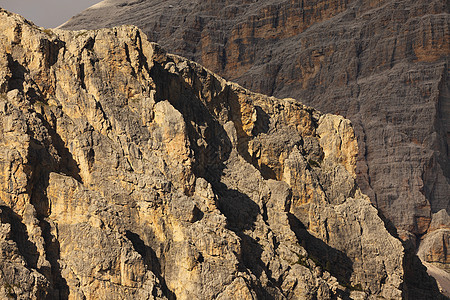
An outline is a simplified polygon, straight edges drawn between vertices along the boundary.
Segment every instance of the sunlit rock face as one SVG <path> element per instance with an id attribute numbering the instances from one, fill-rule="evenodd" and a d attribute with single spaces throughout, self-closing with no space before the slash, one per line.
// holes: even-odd
<path id="1" fill-rule="evenodd" d="M 449 213 L 450 187 L 450 98 L 448 72 L 450 20 L 448 2 L 444 0 L 426 1 L 351 0 L 333 1 L 322 0 L 296 1 L 269 0 L 263 1 L 132 1 L 107 1 L 78 14 L 61 27 L 69 29 L 90 29 L 122 24 L 138 25 L 152 40 L 160 43 L 171 52 L 183 55 L 204 65 L 213 71 L 252 90 L 279 97 L 293 97 L 324 112 L 343 115 L 352 121 L 358 141 L 359 151 L 356 171 L 358 184 L 389 222 L 399 230 L 401 237 L 410 237 L 417 246 L 422 238 L 444 253 L 441 242 L 427 237 L 433 216 L 442 209 Z M 436 263 L 448 265 L 448 254 L 440 255 Z M 437 256 L 430 252 L 426 257 L 434 257 L 428 262 L 436 262 Z"/>
<path id="2" fill-rule="evenodd" d="M 279 99 L 254 93 L 227 81 L 188 59 L 166 53 L 156 44 L 149 42 L 145 34 L 133 25 L 93 31 L 45 30 L 34 26 L 19 16 L 0 10 L 0 291 L 1 298 L 38 299 L 344 299 L 408 298 L 415 299 L 439 298 L 436 284 L 397 239 L 388 232 L 376 209 L 356 185 L 357 142 L 350 121 L 340 116 L 321 113 L 293 99 Z"/>

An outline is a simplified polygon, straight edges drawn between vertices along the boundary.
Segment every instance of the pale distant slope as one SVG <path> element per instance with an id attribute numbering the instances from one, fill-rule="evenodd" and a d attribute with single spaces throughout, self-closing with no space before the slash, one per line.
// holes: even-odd
<path id="1" fill-rule="evenodd" d="M 109 7 L 113 7 L 114 9 L 114 2 L 118 2 L 117 1 L 111 0 L 106 0 L 97 3 L 91 6 L 84 11 L 86 11 L 100 9 L 105 9 Z M 59 28 L 63 27 L 71 21 L 69 20 L 64 23 L 58 26 L 57 28 Z M 105 27 L 107 26 L 102 26 Z"/>
<path id="2" fill-rule="evenodd" d="M 64 22 L 74 14 L 91 6 L 101 1 L 99 0 L 78 0 L 76 1 L 70 0 L 0 0 L 0 7 L 19 14 L 22 15 L 39 26 L 47 28 L 54 28 Z"/>

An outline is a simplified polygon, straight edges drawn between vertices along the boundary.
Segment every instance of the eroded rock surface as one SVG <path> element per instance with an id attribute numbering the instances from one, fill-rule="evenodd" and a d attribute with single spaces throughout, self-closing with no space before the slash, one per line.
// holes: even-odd
<path id="1" fill-rule="evenodd" d="M 418 254 L 421 259 L 448 271 L 450 271 L 450 253 L 447 252 L 450 245 L 450 217 L 444 209 L 434 215 L 427 234 L 421 239 Z"/>
<path id="2" fill-rule="evenodd" d="M 350 122 L 340 116 L 323 114 L 292 99 L 278 99 L 251 92 L 219 77 L 195 63 L 178 56 L 167 54 L 156 44 L 150 43 L 140 30 L 131 26 L 92 31 L 41 30 L 19 16 L 0 10 L 0 255 L 0 280 L 2 297 L 25 299 L 373 299 L 381 297 L 388 299 L 439 297 L 436 284 L 423 272 L 410 272 L 410 260 L 400 241 L 389 234 L 370 201 L 357 187 L 355 170 L 357 145 Z"/>
<path id="3" fill-rule="evenodd" d="M 450 186 L 450 101 L 448 69 L 450 20 L 448 1 L 442 0 L 424 1 L 409 0 L 343 1 L 316 0 L 304 1 L 271 0 L 259 1 L 204 1 L 106 0 L 79 14 L 61 27 L 71 29 L 89 29 L 124 24 L 134 24 L 143 29 L 150 37 L 171 51 L 197 61 L 214 71 L 253 90 L 278 97 L 294 97 L 325 112 L 341 114 L 352 120 L 358 140 L 359 154 L 356 173 L 358 184 L 382 213 L 405 237 L 414 234 L 414 240 L 427 233 L 432 217 L 443 208 L 449 214 Z M 439 262 L 448 266 L 448 260 L 440 255 Z M 430 252 L 427 256 L 433 261 L 438 257 Z"/>

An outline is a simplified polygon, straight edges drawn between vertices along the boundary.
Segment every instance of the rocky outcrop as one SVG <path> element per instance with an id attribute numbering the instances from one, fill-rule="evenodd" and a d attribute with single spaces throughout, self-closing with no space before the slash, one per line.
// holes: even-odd
<path id="1" fill-rule="evenodd" d="M 134 24 L 143 29 L 153 41 L 157 41 L 172 52 L 191 58 L 216 72 L 253 90 L 279 97 L 295 97 L 325 112 L 341 114 L 352 120 L 359 143 L 359 154 L 356 171 L 358 184 L 387 219 L 399 230 L 402 237 L 412 237 L 412 242 L 426 234 L 433 216 L 442 209 L 449 213 L 450 178 L 449 135 L 450 129 L 450 105 L 448 72 L 449 34 L 449 7 L 447 1 L 378 0 L 374 1 L 329 1 L 325 0 L 305 1 L 207 1 L 146 1 L 106 0 L 69 20 L 62 28 L 83 29 L 106 27 L 121 24 Z M 431 253 L 425 257 L 437 257 Z"/>
<path id="2" fill-rule="evenodd" d="M 399 240 L 389 234 L 367 196 L 361 193 L 355 182 L 356 142 L 350 122 L 342 117 L 320 113 L 291 99 L 278 99 L 257 94 L 226 81 L 195 63 L 174 55 L 166 54 L 158 45 L 150 43 L 139 29 L 129 26 L 104 30 L 71 32 L 39 29 L 19 16 L 0 10 L 0 160 L 1 242 L 0 279 L 2 296 L 23 299 L 213 299 L 333 299 L 337 298 L 372 299 L 379 297 L 397 300 L 414 292 L 415 297 L 438 296 L 436 283 L 426 276 L 411 284 L 408 259 Z"/>
<path id="3" fill-rule="evenodd" d="M 438 266 L 443 269 L 450 271 L 449 265 L 450 263 L 450 254 L 447 249 L 450 245 L 450 230 L 448 229 L 450 226 L 450 218 L 445 210 L 442 210 L 437 213 L 433 215 L 433 218 L 428 231 L 428 234 L 423 237 L 420 243 L 418 254 L 421 259 L 427 262 L 432 263 Z"/>

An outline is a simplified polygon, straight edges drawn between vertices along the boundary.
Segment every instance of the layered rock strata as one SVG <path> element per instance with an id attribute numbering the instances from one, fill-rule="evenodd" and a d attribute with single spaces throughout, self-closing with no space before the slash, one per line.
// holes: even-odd
<path id="1" fill-rule="evenodd" d="M 292 99 L 278 99 L 254 93 L 221 78 L 193 62 L 164 52 L 157 44 L 150 43 L 143 32 L 132 26 L 101 30 L 72 32 L 37 28 L 19 16 L 0 10 L 0 292 L 3 298 L 34 299 L 362 299 L 439 298 L 436 283 L 423 273 L 411 271 L 411 260 L 400 241 L 389 234 L 369 199 L 355 184 L 357 144 L 350 121 L 339 116 L 323 114 Z"/>
<path id="2" fill-rule="evenodd" d="M 143 29 L 153 41 L 157 41 L 172 52 L 191 58 L 225 77 L 253 90 L 279 97 L 294 97 L 325 112 L 341 114 L 352 120 L 359 143 L 357 170 L 358 184 L 382 213 L 399 231 L 399 236 L 417 246 L 423 241 L 420 251 L 428 261 L 448 267 L 449 256 L 430 226 L 436 213 L 443 211 L 449 215 L 450 185 L 450 101 L 448 73 L 450 19 L 448 0 L 423 1 L 403 0 L 290 1 L 284 0 L 246 1 L 206 1 L 106 0 L 74 17 L 61 27 L 72 29 L 90 29 L 122 24 L 134 24 Z M 449 226 L 440 230 L 448 236 Z M 436 256 L 436 250 L 444 254 Z"/>

